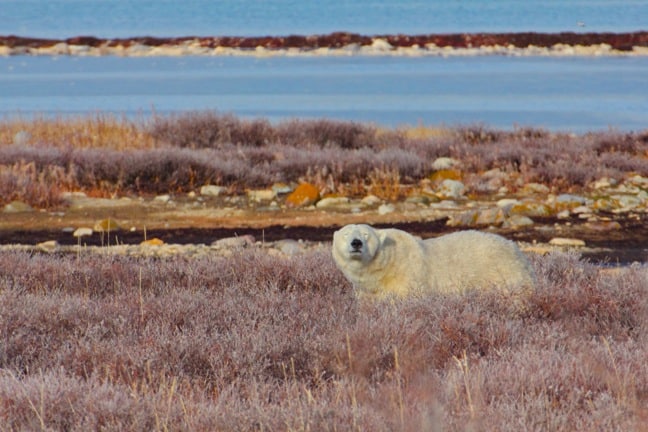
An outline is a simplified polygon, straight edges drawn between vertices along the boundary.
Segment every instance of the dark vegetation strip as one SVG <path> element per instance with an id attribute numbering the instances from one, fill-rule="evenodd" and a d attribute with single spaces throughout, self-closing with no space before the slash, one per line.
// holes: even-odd
<path id="1" fill-rule="evenodd" d="M 607 266 L 625 265 L 648 261 L 648 251 L 645 247 L 648 242 L 648 219 L 640 214 L 637 219 L 621 217 L 617 219 L 621 226 L 618 230 L 601 232 L 586 228 L 586 222 L 577 218 L 567 221 L 563 219 L 559 220 L 554 217 L 536 218 L 536 226 L 532 229 L 493 229 L 493 231 L 513 240 L 530 243 L 538 242 L 545 243 L 555 237 L 555 231 L 551 229 L 556 223 L 564 224 L 569 221 L 571 230 L 578 233 L 578 238 L 586 241 L 588 248 L 580 252 L 582 257 L 594 263 Z M 314 242 L 329 242 L 338 226 L 325 227 L 269 225 L 261 228 L 197 228 L 151 229 L 147 230 L 147 238 L 159 238 L 168 244 L 209 244 L 219 239 L 249 235 L 253 236 L 257 241 L 274 242 L 287 239 L 293 239 Z M 54 240 L 60 245 L 73 246 L 78 245 L 78 239 L 61 230 L 0 230 L 0 245 L 37 245 L 45 239 Z M 401 229 L 424 238 L 431 238 L 461 229 L 446 226 L 446 218 L 433 221 L 393 223 L 383 225 L 375 224 L 376 228 L 394 228 Z M 109 239 L 98 236 L 84 237 L 82 246 L 103 246 L 108 243 L 126 245 L 138 245 L 144 240 L 142 232 L 119 231 L 111 234 Z M 77 254 L 76 249 L 61 253 Z M 538 229 L 539 225 L 548 229 Z"/>
<path id="2" fill-rule="evenodd" d="M 61 190 L 83 190 L 94 195 L 145 194 L 188 192 L 206 184 L 217 184 L 229 187 L 232 192 L 242 192 L 246 189 L 267 187 L 278 182 L 293 183 L 305 180 L 316 184 L 323 193 L 366 194 L 369 182 L 393 185 L 415 185 L 432 174 L 431 164 L 437 157 L 446 156 L 461 160 L 464 180 L 473 195 L 485 192 L 480 173 L 496 168 L 508 174 L 520 184 L 535 182 L 547 184 L 556 192 L 568 191 L 584 187 L 591 181 L 604 177 L 620 180 L 629 173 L 648 174 L 648 132 L 600 132 L 578 135 L 526 128 L 509 131 L 493 130 L 483 126 L 472 126 L 426 130 L 419 134 L 413 129 L 382 129 L 374 125 L 328 120 L 291 120 L 273 124 L 264 119 L 246 120 L 213 112 L 193 112 L 184 114 L 156 118 L 136 125 L 125 118 L 96 131 L 90 127 L 95 120 L 67 125 L 65 119 L 20 124 L 18 132 L 7 133 L 17 128 L 7 120 L 0 132 L 0 205 L 19 199 L 38 207 L 51 207 L 59 204 Z M 91 145 L 76 145 L 86 136 Z M 115 139 L 115 128 L 121 132 Z M 47 129 L 37 133 L 36 127 Z M 514 192 L 517 185 L 508 185 Z"/>
<path id="3" fill-rule="evenodd" d="M 459 430 L 644 430 L 648 397 L 648 300 L 645 267 L 635 266 L 620 274 L 606 274 L 574 255 L 556 253 L 532 259 L 539 281 L 523 312 L 512 313 L 506 297 L 493 292 L 411 299 L 407 301 L 358 304 L 328 253 L 315 251 L 289 260 L 246 250 L 229 258 L 159 259 L 94 256 L 62 257 L 0 252 L 0 422 L 6 430 L 242 430 L 370 430 L 374 431 Z"/>
<path id="4" fill-rule="evenodd" d="M 377 38 L 383 39 L 395 47 L 423 46 L 427 44 L 434 44 L 440 47 L 452 47 L 457 48 L 513 45 L 519 48 L 524 48 L 532 45 L 540 47 L 550 47 L 557 44 L 578 45 L 586 46 L 602 44 L 608 44 L 615 50 L 630 51 L 635 46 L 648 47 L 648 32 L 644 31 L 619 33 L 576 33 L 572 32 L 550 33 L 523 32 L 513 33 L 470 33 L 409 35 L 401 34 L 375 35 L 371 36 L 345 32 L 337 32 L 320 35 L 303 35 L 247 37 L 231 36 L 197 37 L 192 36 L 180 37 L 152 37 L 148 36 L 127 38 L 103 39 L 90 36 L 79 36 L 63 39 L 51 39 L 35 38 L 11 35 L 0 37 L 0 44 L 12 48 L 20 47 L 45 48 L 61 43 L 94 47 L 106 46 L 111 47 L 120 46 L 127 47 L 137 44 L 156 47 L 163 45 L 172 46 L 197 40 L 201 46 L 211 48 L 222 47 L 229 48 L 252 49 L 260 46 L 269 49 L 300 48 L 306 50 L 321 48 L 339 48 L 353 44 L 365 46 L 370 44 Z"/>

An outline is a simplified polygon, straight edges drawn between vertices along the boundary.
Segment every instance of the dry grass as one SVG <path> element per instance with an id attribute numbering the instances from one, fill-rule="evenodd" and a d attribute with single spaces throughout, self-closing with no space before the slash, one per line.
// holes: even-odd
<path id="1" fill-rule="evenodd" d="M 95 148 L 119 150 L 150 148 L 154 147 L 154 139 L 148 134 L 143 126 L 145 122 L 137 120 L 130 120 L 124 117 L 119 117 L 109 114 L 96 114 L 75 117 L 55 118 L 39 117 L 27 119 L 0 120 L 0 147 L 15 144 L 27 146 L 39 146 L 65 149 L 72 148 Z"/>
<path id="2" fill-rule="evenodd" d="M 579 135 L 524 129 L 505 132 L 478 126 L 442 130 L 422 128 L 387 130 L 364 124 L 324 120 L 290 120 L 273 125 L 266 120 L 244 120 L 211 112 L 198 112 L 138 121 L 102 115 L 65 119 L 4 120 L 0 125 L 0 205 L 17 198 L 38 207 L 56 205 L 58 191 L 74 189 L 93 195 L 147 194 L 190 191 L 204 184 L 213 183 L 228 186 L 231 191 L 268 187 L 276 182 L 310 181 L 318 185 L 324 193 L 362 195 L 373 193 L 387 199 L 397 199 L 432 174 L 431 164 L 439 156 L 451 156 L 463 163 L 463 180 L 471 194 L 485 193 L 482 173 L 496 168 L 508 175 L 510 187 L 532 181 L 544 183 L 557 192 L 575 190 L 601 177 L 621 179 L 630 173 L 648 173 L 648 135 L 641 133 L 604 132 Z M 30 167 L 29 182 L 22 181 L 24 167 Z M 52 179 L 62 182 L 52 187 Z M 28 185 L 16 188 L 16 182 Z"/>
<path id="3" fill-rule="evenodd" d="M 462 430 L 645 431 L 648 418 L 648 269 L 638 265 L 617 274 L 602 273 L 574 255 L 557 253 L 532 259 L 539 281 L 523 314 L 512 315 L 503 298 L 494 293 L 470 293 L 464 297 L 437 296 L 390 303 L 358 304 L 326 251 L 317 251 L 289 259 L 272 257 L 256 251 L 244 251 L 229 258 L 156 259 L 86 256 L 50 256 L 3 252 L 0 261 L 0 430 L 298 430 L 371 430 L 375 431 Z"/>

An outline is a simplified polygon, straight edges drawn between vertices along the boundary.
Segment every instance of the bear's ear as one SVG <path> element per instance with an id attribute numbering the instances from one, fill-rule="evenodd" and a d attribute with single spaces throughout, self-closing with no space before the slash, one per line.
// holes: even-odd
<path id="1" fill-rule="evenodd" d="M 387 239 L 387 234 L 385 230 L 378 230 L 377 232 L 379 240 L 380 245 L 384 245 Z"/>

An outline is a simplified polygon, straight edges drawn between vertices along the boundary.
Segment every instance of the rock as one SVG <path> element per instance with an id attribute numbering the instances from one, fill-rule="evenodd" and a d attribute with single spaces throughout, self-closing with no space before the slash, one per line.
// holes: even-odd
<path id="1" fill-rule="evenodd" d="M 587 229 L 594 231 L 602 232 L 609 231 L 617 230 L 622 228 L 620 223 L 616 221 L 596 221 L 594 222 L 588 222 L 584 224 Z"/>
<path id="2" fill-rule="evenodd" d="M 145 240 L 140 243 L 140 246 L 150 247 L 151 246 L 161 246 L 165 244 L 166 243 L 162 240 L 156 237 L 153 238 Z"/>
<path id="3" fill-rule="evenodd" d="M 439 210 L 454 210 L 458 209 L 458 205 L 455 201 L 449 200 L 441 200 L 443 201 L 435 202 L 431 203 L 429 207 L 432 209 Z"/>
<path id="4" fill-rule="evenodd" d="M 432 162 L 431 167 L 434 171 L 447 170 L 460 166 L 461 162 L 453 158 L 447 157 L 439 157 Z"/>
<path id="5" fill-rule="evenodd" d="M 501 227 L 515 229 L 527 226 L 533 225 L 534 223 L 532 219 L 526 216 L 520 215 L 513 215 L 505 220 Z"/>
<path id="6" fill-rule="evenodd" d="M 609 198 L 600 198 L 602 199 L 597 199 L 592 205 L 593 210 L 611 211 L 612 210 L 616 207 L 614 202 Z"/>
<path id="7" fill-rule="evenodd" d="M 286 205 L 290 207 L 301 207 L 311 205 L 315 203 L 319 198 L 319 190 L 313 185 L 309 183 L 301 183 L 286 199 Z"/>
<path id="8" fill-rule="evenodd" d="M 120 231 L 121 227 L 115 220 L 111 218 L 100 220 L 95 223 L 93 230 L 97 232 L 113 232 Z"/>
<path id="9" fill-rule="evenodd" d="M 478 212 L 475 222 L 476 225 L 501 225 L 505 221 L 506 217 L 505 211 L 500 208 L 489 208 L 482 211 Z"/>
<path id="10" fill-rule="evenodd" d="M 420 204 L 425 206 L 429 204 L 430 204 L 431 200 L 429 199 L 431 198 L 426 195 L 411 195 L 406 198 L 405 202 L 407 203 L 414 204 Z"/>
<path id="11" fill-rule="evenodd" d="M 36 248 L 44 252 L 51 253 L 57 251 L 59 248 L 59 243 L 55 240 L 51 240 L 49 241 L 41 242 L 36 245 Z"/>
<path id="12" fill-rule="evenodd" d="M 341 207 L 349 203 L 350 199 L 347 197 L 325 197 L 317 202 L 316 207 L 322 209 L 328 209 L 337 207 Z"/>
<path id="13" fill-rule="evenodd" d="M 22 213 L 35 211 L 32 207 L 24 202 L 15 200 L 7 204 L 3 207 L 3 213 Z"/>
<path id="14" fill-rule="evenodd" d="M 518 204 L 514 205 L 509 208 L 509 214 L 514 215 L 519 215 L 531 217 L 545 217 L 550 216 L 552 212 L 550 207 L 543 203 L 535 201 L 523 201 Z"/>
<path id="15" fill-rule="evenodd" d="M 211 243 L 211 247 L 215 249 L 231 249 L 251 247 L 255 244 L 255 238 L 251 235 L 242 235 L 244 236 L 239 236 L 223 238 L 215 241 Z"/>
<path id="16" fill-rule="evenodd" d="M 585 246 L 585 242 L 583 240 L 571 238 L 565 238 L 558 237 L 552 238 L 549 242 L 549 244 L 554 246 L 569 247 L 581 247 Z"/>
<path id="17" fill-rule="evenodd" d="M 634 175 L 626 180 L 626 182 L 628 182 L 636 186 L 638 186 L 644 188 L 648 188 L 648 177 L 644 177 L 639 175 Z"/>
<path id="18" fill-rule="evenodd" d="M 166 204 L 167 203 L 171 201 L 171 196 L 168 194 L 163 194 L 155 197 L 154 200 L 155 202 L 164 203 Z"/>
<path id="19" fill-rule="evenodd" d="M 504 210 L 496 207 L 494 208 L 489 208 L 481 210 L 469 210 L 453 214 L 448 219 L 445 225 L 456 227 L 463 227 L 484 226 L 488 225 L 493 226 L 501 225 L 506 219 Z"/>
<path id="20" fill-rule="evenodd" d="M 521 201 L 520 201 L 516 199 L 508 198 L 503 198 L 505 199 L 501 199 L 496 202 L 497 207 L 501 208 L 507 211 L 512 207 L 515 205 L 521 204 Z"/>
<path id="21" fill-rule="evenodd" d="M 454 200 L 462 198 L 464 196 L 465 188 L 464 184 L 462 182 L 455 180 L 447 179 L 442 182 L 438 191 L 438 195 L 443 199 L 452 199 Z"/>
<path id="22" fill-rule="evenodd" d="M 382 200 L 374 195 L 369 195 L 363 198 L 362 197 L 361 203 L 368 206 L 374 206 L 379 204 L 383 201 Z"/>
<path id="23" fill-rule="evenodd" d="M 587 214 L 592 213 L 593 210 L 590 208 L 586 206 L 578 206 L 578 207 L 571 209 L 571 213 L 574 214 L 579 214 L 579 215 L 583 214 Z"/>
<path id="24" fill-rule="evenodd" d="M 610 197 L 619 209 L 620 210 L 630 210 L 636 208 L 642 204 L 642 200 L 638 196 L 628 195 L 614 195 Z"/>
<path id="25" fill-rule="evenodd" d="M 440 170 L 435 172 L 428 177 L 432 182 L 437 183 L 441 182 L 445 180 L 462 180 L 462 173 L 457 170 Z"/>
<path id="26" fill-rule="evenodd" d="M 562 205 L 577 207 L 577 206 L 587 204 L 589 200 L 585 197 L 577 195 L 571 194 L 559 194 L 555 199 L 555 203 Z"/>
<path id="27" fill-rule="evenodd" d="M 507 192 L 506 184 L 509 180 L 509 175 L 496 168 L 480 174 L 478 178 L 478 184 L 476 187 L 479 191 L 489 193 L 499 193 L 504 196 Z"/>
<path id="28" fill-rule="evenodd" d="M 546 194 L 550 192 L 550 188 L 545 185 L 537 183 L 528 183 L 524 185 L 522 189 L 522 193 L 527 194 Z"/>
<path id="29" fill-rule="evenodd" d="M 212 185 L 205 185 L 200 188 L 200 195 L 202 196 L 213 197 L 217 197 L 219 196 L 227 190 L 228 189 L 222 186 Z"/>
<path id="30" fill-rule="evenodd" d="M 446 225 L 454 227 L 465 226 L 474 226 L 478 218 L 479 214 L 478 210 L 470 210 L 452 214 L 451 214 L 447 220 Z"/>
<path id="31" fill-rule="evenodd" d="M 274 199 L 276 195 L 274 191 L 270 189 L 266 189 L 262 190 L 248 190 L 247 193 L 248 199 L 255 202 L 270 201 Z"/>
<path id="32" fill-rule="evenodd" d="M 594 189 L 598 190 L 605 189 L 609 188 L 617 184 L 617 180 L 605 177 L 600 179 L 593 182 L 590 186 Z"/>
<path id="33" fill-rule="evenodd" d="M 284 240 L 280 240 L 274 243 L 274 247 L 285 255 L 292 256 L 300 254 L 304 252 L 302 245 L 298 241 L 290 239 L 286 239 Z"/>
<path id="34" fill-rule="evenodd" d="M 274 183 L 271 188 L 275 194 L 276 195 L 287 194 L 293 191 L 293 189 L 291 186 L 284 183 Z"/>
<path id="35" fill-rule="evenodd" d="M 73 233 L 74 238 L 79 238 L 87 236 L 91 236 L 94 232 L 93 229 L 86 227 L 78 227 Z"/>
<path id="36" fill-rule="evenodd" d="M 383 204 L 378 207 L 378 213 L 379 215 L 383 215 L 391 213 L 395 211 L 395 206 L 392 204 Z"/>
<path id="37" fill-rule="evenodd" d="M 564 210 L 557 213 L 556 216 L 559 219 L 567 219 L 569 218 L 571 214 L 569 210 Z"/>

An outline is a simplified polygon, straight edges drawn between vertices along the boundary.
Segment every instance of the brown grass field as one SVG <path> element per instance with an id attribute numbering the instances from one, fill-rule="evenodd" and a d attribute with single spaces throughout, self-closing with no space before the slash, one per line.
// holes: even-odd
<path id="1" fill-rule="evenodd" d="M 602 268 L 579 258 L 578 254 L 557 252 L 530 256 L 539 282 L 521 309 L 512 309 L 504 296 L 493 291 L 368 303 L 357 301 L 348 282 L 335 267 L 326 244 L 292 257 L 272 256 L 258 249 L 242 249 L 229 256 L 149 258 L 82 253 L 73 255 L 0 251 L 0 431 L 142 431 L 648 431 L 648 269 L 644 262 L 621 268 Z M 66 119 L 1 120 L 0 125 L 0 206 L 18 199 L 40 209 L 63 208 L 62 191 L 80 190 L 91 196 L 135 196 L 192 191 L 204 184 L 222 184 L 233 194 L 282 182 L 310 181 L 328 193 L 363 196 L 371 186 L 392 200 L 431 176 L 430 162 L 441 155 L 456 158 L 464 163 L 464 182 L 479 195 L 479 173 L 496 167 L 510 175 L 510 190 L 530 181 L 546 184 L 553 192 L 578 191 L 597 179 L 648 173 L 648 134 L 611 131 L 577 135 L 529 129 L 494 131 L 482 126 L 435 129 L 422 127 L 387 130 L 375 126 L 322 120 L 292 120 L 277 124 L 210 113 L 192 113 L 179 116 L 134 120 L 103 115 Z"/>

